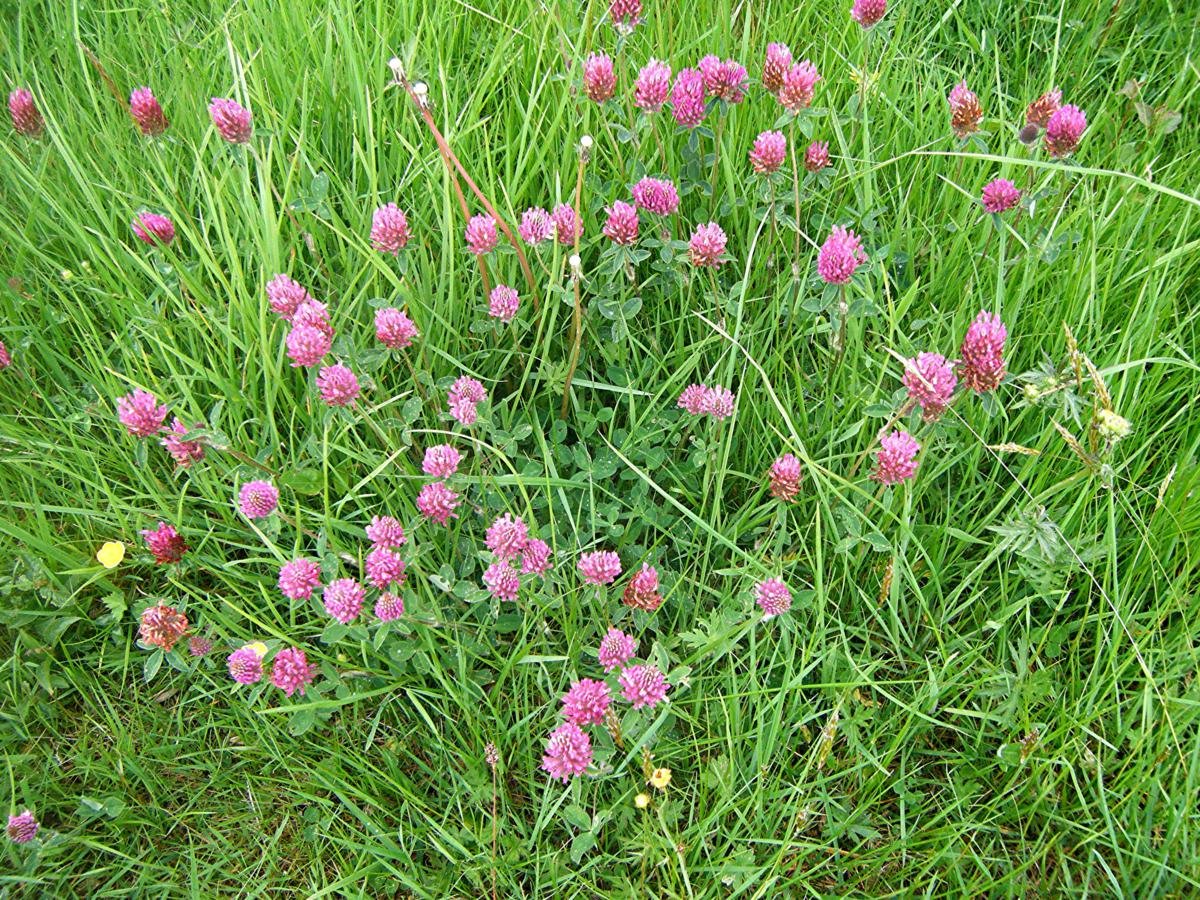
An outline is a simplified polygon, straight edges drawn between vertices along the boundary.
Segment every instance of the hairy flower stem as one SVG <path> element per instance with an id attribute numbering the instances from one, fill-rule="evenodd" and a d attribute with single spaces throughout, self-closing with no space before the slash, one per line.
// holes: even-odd
<path id="1" fill-rule="evenodd" d="M 582 271 L 571 271 L 574 294 L 574 302 L 572 323 L 573 329 L 573 339 L 565 381 L 560 417 L 565 419 L 568 411 L 571 384 L 579 359 L 582 337 L 582 310 L 581 289 Z M 580 211 L 584 170 L 586 163 L 586 153 L 581 153 L 578 166 L 574 202 L 575 209 Z M 573 247 L 573 258 L 578 258 L 580 234 L 581 229 L 576 231 Z"/>
<path id="2" fill-rule="evenodd" d="M 721 140 L 727 116 L 719 115 L 717 126 L 714 137 L 714 158 L 712 170 L 710 177 L 710 215 L 715 214 L 716 194 L 716 190 L 718 174 L 718 169 L 720 162 L 720 154 Z"/>
<path id="3" fill-rule="evenodd" d="M 794 133 L 789 143 L 792 164 L 794 211 L 795 225 L 793 267 L 798 267 L 800 255 L 800 198 L 799 179 L 794 136 Z"/>

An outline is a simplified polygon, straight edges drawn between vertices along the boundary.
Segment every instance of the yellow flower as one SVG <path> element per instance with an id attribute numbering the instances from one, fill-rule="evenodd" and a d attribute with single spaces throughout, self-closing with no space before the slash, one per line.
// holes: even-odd
<path id="1" fill-rule="evenodd" d="M 260 659 L 268 652 L 267 646 L 261 642 L 254 642 L 246 645 L 244 647 L 253 650 Z"/>
<path id="2" fill-rule="evenodd" d="M 105 569 L 112 569 L 121 563 L 125 555 L 125 544 L 115 541 L 110 541 L 103 544 L 96 554 L 96 558 Z"/>
<path id="3" fill-rule="evenodd" d="M 651 797 L 645 793 L 640 793 L 635 796 L 635 806 L 639 809 L 644 809 L 648 807 Z"/>
<path id="4" fill-rule="evenodd" d="M 665 790 L 671 781 L 672 774 L 670 768 L 656 768 L 652 773 L 649 780 L 654 787 L 660 790 Z"/>

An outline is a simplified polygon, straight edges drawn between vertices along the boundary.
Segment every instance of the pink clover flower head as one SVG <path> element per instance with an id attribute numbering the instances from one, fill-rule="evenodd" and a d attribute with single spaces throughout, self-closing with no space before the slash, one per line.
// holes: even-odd
<path id="1" fill-rule="evenodd" d="M 634 102 L 637 107 L 650 114 L 658 112 L 670 97 L 672 69 L 667 63 L 651 58 L 640 70 L 634 86 Z"/>
<path id="2" fill-rule="evenodd" d="M 1053 158 L 1065 158 L 1075 151 L 1087 125 L 1086 115 L 1078 107 L 1067 104 L 1055 111 L 1048 119 L 1044 139 L 1044 146 L 1047 153 Z"/>
<path id="3" fill-rule="evenodd" d="M 300 324 L 292 326 L 285 340 L 287 355 L 291 360 L 291 367 L 312 367 L 320 364 L 332 347 L 332 338 L 326 331 L 311 325 Z"/>
<path id="4" fill-rule="evenodd" d="M 5 347 L 2 341 L 0 341 L 0 369 L 6 368 L 10 366 L 12 362 L 9 352 Z"/>
<path id="5" fill-rule="evenodd" d="M 458 468 L 463 458 L 462 454 L 456 448 L 449 444 L 442 444 L 429 447 L 425 451 L 422 466 L 424 474 L 439 478 L 447 478 L 457 473 Z"/>
<path id="6" fill-rule="evenodd" d="M 716 267 L 722 264 L 726 249 L 727 239 L 725 233 L 717 223 L 710 222 L 696 227 L 689 241 L 689 258 L 692 264 L 701 267 Z"/>
<path id="7" fill-rule="evenodd" d="M 948 95 L 948 102 L 951 114 L 951 126 L 957 136 L 961 139 L 965 138 L 977 131 L 983 114 L 976 94 L 971 91 L 964 80 L 955 85 Z"/>
<path id="8" fill-rule="evenodd" d="M 749 153 L 749 158 L 753 171 L 760 174 L 770 174 L 779 170 L 785 160 L 787 148 L 786 138 L 781 131 L 764 131 L 758 135 Z"/>
<path id="9" fill-rule="evenodd" d="M 388 592 L 382 592 L 374 605 L 373 612 L 376 619 L 382 622 L 393 621 L 403 616 L 405 610 L 403 600 L 399 595 Z"/>
<path id="10" fill-rule="evenodd" d="M 959 374 L 964 384 L 970 389 L 978 393 L 983 393 L 996 389 L 1004 378 L 1006 369 L 1003 353 L 1007 330 L 998 315 L 981 311 L 969 327 L 961 345 Z"/>
<path id="11" fill-rule="evenodd" d="M 36 106 L 33 96 L 27 89 L 17 88 L 9 94 L 9 109 L 13 128 L 19 133 L 27 137 L 35 138 L 41 136 L 44 130 L 44 121 Z"/>
<path id="12" fill-rule="evenodd" d="M 315 562 L 301 556 L 286 563 L 279 569 L 278 586 L 284 597 L 292 601 L 305 601 L 311 599 L 315 589 L 320 586 L 321 578 L 320 566 Z"/>
<path id="13" fill-rule="evenodd" d="M 802 470 L 800 460 L 789 452 L 777 458 L 772 464 L 768 473 L 770 494 L 774 497 L 788 503 L 794 502 L 799 493 Z"/>
<path id="14" fill-rule="evenodd" d="M 252 646 L 246 645 L 229 654 L 227 658 L 227 667 L 230 675 L 238 684 L 253 684 L 259 682 L 263 675 L 262 658 Z"/>
<path id="15" fill-rule="evenodd" d="M 298 691 L 302 697 L 305 693 L 305 689 L 315 678 L 317 667 L 309 664 L 304 651 L 298 648 L 285 648 L 278 652 L 273 661 L 271 673 L 271 683 L 290 697 Z"/>
<path id="16" fill-rule="evenodd" d="M 472 425 L 478 419 L 477 405 L 462 399 L 451 400 L 449 404 L 449 412 L 452 417 L 463 426 L 468 427 Z"/>
<path id="17" fill-rule="evenodd" d="M 252 114 L 235 101 L 228 98 L 213 98 L 209 106 L 209 112 L 213 123 L 222 138 L 231 144 L 246 144 L 252 137 Z"/>
<path id="18" fill-rule="evenodd" d="M 950 400 L 957 382 L 953 365 L 940 354 L 924 352 L 906 361 L 903 382 L 908 391 L 909 398 L 921 405 L 925 421 L 931 421 L 941 415 Z"/>
<path id="19" fill-rule="evenodd" d="M 171 524 L 160 521 L 155 529 L 147 529 L 140 532 L 148 548 L 154 557 L 156 564 L 170 564 L 179 562 L 189 548 L 186 542 Z"/>
<path id="20" fill-rule="evenodd" d="M 675 120 L 681 126 L 689 129 L 698 126 L 704 119 L 706 114 L 704 77 L 698 69 L 685 68 L 678 72 L 673 83 L 670 99 Z"/>
<path id="21" fill-rule="evenodd" d="M 323 401 L 330 406 L 350 406 L 354 404 L 360 393 L 360 385 L 353 371 L 348 367 L 340 363 L 324 367 L 319 371 L 316 384 Z"/>
<path id="22" fill-rule="evenodd" d="M 489 316 L 506 323 L 511 321 L 516 315 L 519 309 L 519 296 L 517 290 L 505 284 L 497 284 L 491 291 L 489 295 Z"/>
<path id="23" fill-rule="evenodd" d="M 987 212 L 993 214 L 1001 214 L 1013 208 L 1019 203 L 1021 193 L 1011 181 L 1001 178 L 996 178 L 987 184 L 982 190 L 981 203 Z"/>
<path id="24" fill-rule="evenodd" d="M 141 212 L 131 221 L 131 229 L 139 240 L 149 245 L 166 245 L 171 243 L 175 237 L 175 228 L 171 219 L 165 216 L 149 212 Z"/>
<path id="25" fill-rule="evenodd" d="M 530 207 L 523 212 L 518 228 L 519 235 L 524 242 L 531 246 L 535 246 L 549 239 L 553 233 L 553 223 L 549 213 L 545 209 L 538 207 Z"/>
<path id="26" fill-rule="evenodd" d="M 365 567 L 367 579 L 377 590 L 389 590 L 394 584 L 398 587 L 403 585 L 406 579 L 406 563 L 395 550 L 387 547 L 376 546 L 367 553 L 365 560 Z"/>
<path id="27" fill-rule="evenodd" d="M 141 613 L 139 625 L 139 639 L 143 644 L 159 648 L 165 652 L 170 652 L 174 646 L 187 632 L 189 623 L 185 615 L 174 608 L 161 603 L 147 608 Z"/>
<path id="28" fill-rule="evenodd" d="M 455 510 L 459 504 L 459 496 L 442 481 L 434 481 L 423 486 L 416 499 L 416 504 L 421 514 L 428 519 L 438 525 L 446 525 L 450 518 L 458 517 Z"/>
<path id="29" fill-rule="evenodd" d="M 272 514 L 277 508 L 279 499 L 279 490 L 268 481 L 256 480 L 244 484 L 241 488 L 239 494 L 239 507 L 244 516 L 250 519 L 257 519 L 264 518 Z"/>
<path id="30" fill-rule="evenodd" d="M 867 262 L 867 256 L 861 248 L 861 239 L 852 231 L 840 226 L 834 226 L 831 233 L 819 250 L 817 262 L 818 275 L 828 284 L 846 284 L 851 280 L 858 267 Z"/>
<path id="31" fill-rule="evenodd" d="M 163 427 L 168 411 L 166 405 L 158 405 L 154 395 L 140 389 L 134 389 L 131 393 L 118 399 L 117 404 L 118 418 L 130 435 L 137 437 L 149 437 L 159 432 Z"/>
<path id="32" fill-rule="evenodd" d="M 377 340 L 390 349 L 398 350 L 408 348 L 419 335 L 417 327 L 404 311 L 391 307 L 387 307 L 376 310 L 374 321 Z"/>
<path id="33" fill-rule="evenodd" d="M 496 221 L 492 216 L 485 214 L 480 214 L 472 217 L 466 226 L 465 239 L 469 252 L 477 256 L 482 256 L 494 250 L 498 244 L 499 239 Z"/>
<path id="34" fill-rule="evenodd" d="M 373 248 L 380 252 L 395 255 L 406 246 L 411 236 L 408 219 L 404 212 L 394 203 L 389 203 L 376 209 L 373 214 L 370 237 Z"/>
<path id="35" fill-rule="evenodd" d="M 809 60 L 804 60 L 791 66 L 787 70 L 777 96 L 781 104 L 789 113 L 796 114 L 811 106 L 816 83 L 822 79 L 815 66 Z"/>
<path id="36" fill-rule="evenodd" d="M 615 90 L 616 82 L 612 59 L 605 53 L 593 53 L 588 56 L 584 63 L 583 70 L 583 86 L 585 95 L 594 102 L 601 104 L 613 97 Z"/>
<path id="37" fill-rule="evenodd" d="M 521 574 L 528 574 L 543 575 L 550 569 L 551 559 L 551 551 L 549 545 L 543 540 L 536 538 L 530 538 L 523 548 L 521 555 Z"/>
<path id="38" fill-rule="evenodd" d="M 332 339 L 334 332 L 326 304 L 309 299 L 300 303 L 293 315 L 291 322 L 294 327 L 305 326 L 316 328 Z"/>
<path id="39" fill-rule="evenodd" d="M 1046 128 L 1051 117 L 1061 106 L 1062 92 L 1056 88 L 1043 94 L 1028 106 L 1026 112 L 1027 125 L 1035 126 L 1038 130 Z"/>
<path id="40" fill-rule="evenodd" d="M 307 289 L 287 275 L 281 273 L 273 277 L 265 286 L 265 290 L 270 308 L 285 320 L 291 322 L 298 308 L 303 304 L 314 300 Z"/>
<path id="41" fill-rule="evenodd" d="M 485 542 L 487 548 L 500 560 L 512 560 L 521 555 L 529 540 L 528 527 L 521 518 L 506 513 L 494 519 L 486 531 Z"/>
<path id="42" fill-rule="evenodd" d="M 609 18 L 615 28 L 624 33 L 629 33 L 639 24 L 642 8 L 641 0 L 611 0 L 609 7 Z"/>
<path id="43" fill-rule="evenodd" d="M 627 246 L 635 244 L 638 238 L 639 222 L 637 208 L 632 204 L 618 200 L 607 208 L 607 220 L 602 230 L 603 234 L 616 244 Z"/>
<path id="44" fill-rule="evenodd" d="M 406 535 L 401 523 L 391 516 L 373 516 L 371 522 L 365 529 L 366 536 L 371 542 L 374 547 L 398 548 L 406 543 Z"/>
<path id="45" fill-rule="evenodd" d="M 611 584 L 619 575 L 621 571 L 621 565 L 618 555 L 611 551 L 595 551 L 582 554 L 577 566 L 586 584 L 601 585 Z"/>
<path id="46" fill-rule="evenodd" d="M 854 0 L 850 16 L 865 30 L 870 28 L 879 22 L 887 12 L 887 0 Z"/>
<path id="47" fill-rule="evenodd" d="M 487 398 L 487 391 L 479 381 L 468 376 L 461 376 L 452 385 L 448 393 L 448 401 L 450 414 L 462 425 L 468 426 L 474 423 L 477 418 L 476 406 Z"/>
<path id="48" fill-rule="evenodd" d="M 678 208 L 680 200 L 678 192 L 673 182 L 667 179 L 644 177 L 635 184 L 632 189 L 632 195 L 636 205 L 650 213 L 662 216 L 674 214 Z"/>
<path id="49" fill-rule="evenodd" d="M 39 829 L 39 824 L 31 811 L 26 808 L 19 814 L 10 815 L 7 822 L 6 833 L 10 841 L 17 844 L 26 844 L 33 840 Z"/>
<path id="50" fill-rule="evenodd" d="M 611 704 L 611 692 L 608 685 L 602 681 L 585 678 L 572 684 L 569 690 L 561 697 L 564 719 L 579 726 L 602 724 Z"/>
<path id="51" fill-rule="evenodd" d="M 764 88 L 772 93 L 777 93 L 783 87 L 785 76 L 792 65 L 793 60 L 791 52 L 787 45 L 782 43 L 769 43 L 766 50 L 761 79 L 761 83 Z"/>
<path id="52" fill-rule="evenodd" d="M 189 638 L 188 647 L 188 654 L 194 657 L 202 657 L 207 655 L 212 650 L 213 644 L 209 639 L 199 635 L 194 635 Z"/>
<path id="53" fill-rule="evenodd" d="M 187 428 L 178 417 L 174 417 L 171 425 L 160 440 L 161 445 L 167 450 L 179 468 L 188 468 L 193 464 L 203 459 L 205 453 L 203 443 L 198 440 L 187 441 L 182 438 L 191 431 L 203 426 L 199 423 L 191 429 Z"/>
<path id="54" fill-rule="evenodd" d="M 677 407 L 683 409 L 692 415 L 702 415 L 705 411 L 705 400 L 708 394 L 708 387 L 702 383 L 694 383 L 685 388 L 677 400 Z"/>
<path id="55" fill-rule="evenodd" d="M 703 400 L 702 412 L 707 414 L 718 420 L 722 420 L 732 415 L 735 403 L 735 396 L 730 389 L 720 386 L 714 386 L 706 389 Z"/>
<path id="56" fill-rule="evenodd" d="M 830 157 L 828 147 L 828 142 L 814 141 L 805 149 L 804 165 L 806 170 L 813 173 L 819 172 L 830 165 Z"/>
<path id="57" fill-rule="evenodd" d="M 916 458 L 921 445 L 907 432 L 897 429 L 881 439 L 881 446 L 876 455 L 876 467 L 869 478 L 885 485 L 895 485 L 910 479 L 915 475 L 918 465 Z"/>
<path id="58" fill-rule="evenodd" d="M 583 774 L 591 763 L 593 754 L 590 738 L 573 722 L 565 722 L 552 732 L 548 739 L 542 761 L 542 769 L 552 777 L 566 783 L 574 776 Z"/>
<path id="59" fill-rule="evenodd" d="M 583 225 L 579 214 L 571 205 L 563 203 L 556 206 L 551 215 L 552 220 L 558 242 L 563 245 L 574 245 L 576 239 L 582 235 Z"/>
<path id="60" fill-rule="evenodd" d="M 765 620 L 784 613 L 790 609 L 792 604 L 792 596 L 790 591 L 780 579 L 772 578 L 759 583 L 756 588 L 756 603 L 763 611 L 763 619 Z"/>
<path id="61" fill-rule="evenodd" d="M 507 560 L 502 559 L 494 562 L 488 566 L 483 575 L 483 582 L 490 594 L 500 601 L 515 601 L 520 587 L 520 582 L 518 574 Z"/>
<path id="62" fill-rule="evenodd" d="M 617 677 L 622 690 L 622 696 L 631 703 L 634 709 L 646 707 L 652 708 L 665 699 L 669 689 L 666 679 L 656 666 L 650 664 L 626 666 Z"/>
<path id="63" fill-rule="evenodd" d="M 605 672 L 623 666 L 636 655 L 637 648 L 637 642 L 634 638 L 615 628 L 610 627 L 599 645 L 598 659 Z"/>
<path id="64" fill-rule="evenodd" d="M 623 593 L 622 600 L 624 605 L 649 612 L 653 612 L 661 606 L 663 598 L 659 592 L 659 578 L 656 568 L 647 564 L 643 564 L 641 569 L 632 576 Z"/>
<path id="65" fill-rule="evenodd" d="M 167 130 L 169 124 L 163 112 L 161 105 L 149 87 L 139 87 L 132 91 L 129 105 L 131 114 L 143 135 L 150 136 L 158 136 Z"/>
<path id="66" fill-rule="evenodd" d="M 746 69 L 733 59 L 722 61 L 715 55 L 710 54 L 701 59 L 697 67 L 701 74 L 707 95 L 731 104 L 739 104 L 744 98 L 748 79 Z"/>
<path id="67" fill-rule="evenodd" d="M 324 608 L 331 617 L 343 624 L 349 624 L 360 615 L 365 598 L 365 589 L 356 580 L 349 578 L 342 578 L 331 581 L 323 593 Z"/>

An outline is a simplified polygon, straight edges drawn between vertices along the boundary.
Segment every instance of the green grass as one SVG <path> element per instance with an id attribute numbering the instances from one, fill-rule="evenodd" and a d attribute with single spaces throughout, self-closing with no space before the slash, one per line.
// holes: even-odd
<path id="1" fill-rule="evenodd" d="M 0 894 L 19 896 L 490 896 L 540 896 L 1070 895 L 1187 896 L 1200 890 L 1200 737 L 1197 423 L 1200 214 L 1194 18 L 1186 2 L 896 2 L 872 42 L 867 126 L 854 112 L 864 39 L 840 3 L 647 3 L 647 18 L 622 51 L 620 97 L 651 54 L 683 67 L 709 51 L 740 58 L 756 78 L 766 42 L 781 39 L 822 71 L 812 135 L 829 140 L 836 165 L 827 184 L 802 183 L 798 228 L 788 179 L 771 228 L 744 154 L 779 108 L 758 89 L 727 117 L 710 198 L 710 168 L 672 128 L 620 142 L 628 111 L 582 101 L 564 64 L 616 43 L 601 3 L 350 2 L 73 3 L 11 2 L 0 54 L 8 80 L 32 88 L 49 126 L 41 143 L 6 133 L 0 148 L 0 334 L 15 362 L 0 374 L 1 797 L 36 810 L 45 830 L 39 848 L 5 845 Z M 329 644 L 320 607 L 286 604 L 273 585 L 278 565 L 297 551 L 357 559 L 370 515 L 388 511 L 415 526 L 420 448 L 448 433 L 443 380 L 423 404 L 403 363 L 371 353 L 373 299 L 406 304 L 424 333 L 416 364 L 436 382 L 468 371 L 488 384 L 492 400 L 464 469 L 468 503 L 449 532 L 417 527 L 409 544 L 408 617 L 375 645 L 357 631 Z M 1033 404 L 1014 377 L 991 405 L 969 396 L 933 427 L 909 422 L 925 448 L 915 482 L 880 494 L 856 463 L 900 400 L 899 359 L 927 349 L 951 355 L 979 308 L 1003 311 L 1012 373 L 1068 364 L 1066 326 L 1135 430 L 1089 468 L 1053 426 L 1057 421 L 1086 444 L 1097 393 L 1088 376 Z M 386 67 L 397 53 L 428 86 L 436 121 L 473 177 L 507 218 L 572 198 L 581 134 L 597 138 L 584 187 L 584 340 L 566 423 L 557 420 L 570 345 L 571 291 L 560 252 L 534 260 L 543 307 L 535 318 L 513 254 L 493 259 L 492 276 L 523 288 L 518 341 L 477 328 L 486 306 L 452 186 L 432 138 Z M 593 651 L 610 621 L 631 630 L 673 673 L 672 703 L 632 721 L 606 772 L 562 786 L 537 769 L 568 683 L 599 674 Z M 668 287 L 599 275 L 603 210 L 643 168 L 691 183 L 679 230 L 715 218 L 730 236 L 731 265 Z M 330 305 L 344 354 L 371 381 L 355 413 L 333 416 L 288 361 L 262 284 L 287 271 Z M 537 521 L 557 552 L 556 576 L 501 611 L 480 594 L 483 527 L 505 508 Z M 143 456 L 115 420 L 114 399 L 137 385 L 225 434 L 229 449 L 180 474 L 155 445 Z M 853 224 L 873 261 L 839 358 L 813 277 L 815 250 L 833 223 Z M 304 645 L 323 673 L 306 699 L 234 691 L 222 667 L 228 648 L 256 639 Z M 135 616 L 157 598 L 180 606 L 218 645 L 211 659 L 146 676 Z M 651 617 L 580 587 L 573 568 L 581 550 L 617 548 L 627 571 L 650 559 L 663 575 L 666 603 Z M 1079 152 L 1063 165 L 1028 152 L 1014 138 L 1028 101 L 1057 84 L 1091 123 Z M 172 122 L 167 141 L 142 141 L 82 48 L 92 50 L 121 93 L 150 83 Z M 280 474 L 285 516 L 253 530 L 231 502 L 254 462 Z M 982 185 L 1000 173 L 1041 194 L 1000 239 L 976 202 Z M 738 411 L 724 424 L 682 422 L 673 401 L 690 380 L 734 386 Z M 371 210 L 393 199 L 408 211 L 414 232 L 403 269 L 368 247 Z M 229 152 L 207 123 L 208 98 L 235 95 L 254 110 L 256 135 L 248 153 Z M 945 94 L 963 76 L 981 96 L 987 151 L 949 137 Z M 153 567 L 137 533 L 161 518 L 177 524 L 193 548 L 180 567 Z M 785 508 L 768 496 L 761 473 L 785 450 L 806 461 L 801 500 Z M 159 254 L 133 240 L 127 223 L 142 206 L 168 212 L 180 236 Z M 798 595 L 791 614 L 758 625 L 751 586 L 780 573 Z M 648 812 L 636 810 L 643 738 L 674 781 Z M 1180 129 L 1148 131 L 1119 87 L 1137 78 L 1146 104 L 1182 112 Z M 120 568 L 100 570 L 94 551 L 115 538 L 131 548 Z M 614 336 L 612 309 L 637 295 L 643 305 Z M 499 746 L 496 820 L 484 745 Z"/>

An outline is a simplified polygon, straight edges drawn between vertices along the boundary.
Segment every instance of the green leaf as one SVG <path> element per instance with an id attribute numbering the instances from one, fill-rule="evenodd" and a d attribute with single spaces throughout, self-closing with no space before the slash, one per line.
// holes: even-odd
<path id="1" fill-rule="evenodd" d="M 563 809 L 563 818 L 575 828 L 586 831 L 591 829 L 591 819 L 586 811 L 576 804 L 572 804 Z"/>
<path id="2" fill-rule="evenodd" d="M 164 655 L 162 650 L 157 649 L 149 655 L 144 662 L 143 671 L 145 681 L 150 682 L 158 672 L 163 662 Z"/>
<path id="3" fill-rule="evenodd" d="M 323 477 L 320 470 L 310 467 L 292 470 L 284 473 L 280 479 L 281 483 L 297 493 L 303 495 L 315 495 L 321 491 L 323 483 Z"/>
<path id="4" fill-rule="evenodd" d="M 578 834 L 571 842 L 570 851 L 572 862 L 577 865 L 585 854 L 596 846 L 596 841 L 595 836 L 589 831 Z"/>

